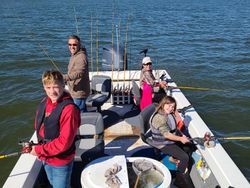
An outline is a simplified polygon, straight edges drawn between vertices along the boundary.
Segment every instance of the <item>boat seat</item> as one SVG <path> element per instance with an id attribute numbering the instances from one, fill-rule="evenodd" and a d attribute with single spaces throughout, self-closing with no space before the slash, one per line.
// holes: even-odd
<path id="1" fill-rule="evenodd" d="M 154 151 L 157 156 L 157 158 L 159 158 L 161 153 L 159 149 L 153 143 L 151 135 L 152 136 L 150 125 L 149 121 L 155 110 L 156 104 L 157 103 L 154 103 L 144 108 L 141 112 L 139 118 L 140 116 L 140 125 L 141 135 L 140 135 L 143 142 L 154 148 Z"/>
<path id="2" fill-rule="evenodd" d="M 132 91 L 134 102 L 135 105 L 139 108 L 140 107 L 141 93 L 140 89 L 136 82 L 134 81 L 136 80 L 132 80 Z"/>
<path id="3" fill-rule="evenodd" d="M 76 150 L 75 161 L 86 161 L 86 160 L 90 161 L 96 158 L 97 157 L 103 156 L 104 152 L 104 137 L 103 139 L 104 129 L 103 118 L 101 114 L 98 112 L 84 112 L 86 113 L 81 113 L 81 124 L 78 130 L 76 138 L 77 139 L 75 144 L 76 146 Z"/>
<path id="4" fill-rule="evenodd" d="M 94 75 L 92 78 L 91 82 L 91 86 L 92 94 L 86 98 L 86 105 L 92 107 L 96 107 L 98 112 L 101 112 L 101 107 L 105 102 L 109 100 L 111 93 L 111 79 L 109 76 L 101 75 Z"/>

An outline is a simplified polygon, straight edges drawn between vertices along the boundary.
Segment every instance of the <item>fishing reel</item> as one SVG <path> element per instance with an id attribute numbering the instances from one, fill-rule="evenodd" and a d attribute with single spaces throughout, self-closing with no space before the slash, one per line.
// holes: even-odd
<path id="1" fill-rule="evenodd" d="M 173 80 L 168 78 L 166 74 L 167 73 L 164 73 L 158 78 L 162 81 L 166 81 L 168 83 L 175 82 Z"/>
<path id="2" fill-rule="evenodd" d="M 215 144 L 215 140 L 213 136 L 212 137 L 210 132 L 206 132 L 203 139 L 204 139 L 204 146 L 208 148 L 215 147 L 216 143 Z"/>
<path id="3" fill-rule="evenodd" d="M 215 137 L 213 135 L 212 137 L 210 132 L 207 132 L 205 133 L 203 139 L 202 137 L 198 137 L 190 139 L 191 140 L 195 142 L 195 143 L 203 146 L 209 148 L 215 147 L 216 143 L 215 141 L 216 141 Z"/>
<path id="4" fill-rule="evenodd" d="M 37 145 L 37 143 L 35 143 L 32 141 L 26 142 L 28 141 L 24 142 L 26 141 L 19 141 L 18 145 L 21 145 L 22 146 L 21 153 L 30 153 L 32 149 L 33 144 L 34 145 Z"/>
<path id="5" fill-rule="evenodd" d="M 23 141 L 19 141 L 18 145 L 21 145 L 22 147 L 21 151 L 11 153 L 7 154 L 0 155 L 0 159 L 11 157 L 18 156 L 24 153 L 30 153 L 32 149 L 33 144 L 34 145 L 38 145 L 38 143 L 34 143 L 33 141 L 28 142 L 26 141 L 27 142 Z"/>

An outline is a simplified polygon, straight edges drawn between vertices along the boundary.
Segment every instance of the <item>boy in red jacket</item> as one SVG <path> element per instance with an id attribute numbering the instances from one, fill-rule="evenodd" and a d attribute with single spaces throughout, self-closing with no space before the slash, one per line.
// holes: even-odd
<path id="1" fill-rule="evenodd" d="M 37 156 L 42 161 L 48 178 L 51 185 L 55 188 L 66 188 L 70 187 L 70 180 L 75 152 L 75 147 L 74 140 L 77 130 L 80 125 L 80 112 L 78 107 L 74 103 L 70 95 L 64 91 L 64 82 L 62 74 L 58 71 L 47 71 L 42 75 L 42 80 L 43 86 L 47 96 L 42 100 L 37 109 L 35 121 L 35 129 L 37 133 L 38 140 L 41 144 L 33 146 L 30 154 Z"/>

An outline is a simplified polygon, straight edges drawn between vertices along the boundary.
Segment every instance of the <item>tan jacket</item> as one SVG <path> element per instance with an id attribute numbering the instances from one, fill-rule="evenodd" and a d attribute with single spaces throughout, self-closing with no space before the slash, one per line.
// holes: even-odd
<path id="1" fill-rule="evenodd" d="M 69 89 L 70 95 L 71 93 L 72 98 L 85 98 L 89 95 L 90 91 L 89 71 L 88 70 L 88 62 L 87 58 L 86 49 L 82 48 L 84 49 L 80 49 L 77 53 L 72 56 L 71 56 L 68 67 L 68 73 L 64 75 L 64 79 L 67 83 Z"/>

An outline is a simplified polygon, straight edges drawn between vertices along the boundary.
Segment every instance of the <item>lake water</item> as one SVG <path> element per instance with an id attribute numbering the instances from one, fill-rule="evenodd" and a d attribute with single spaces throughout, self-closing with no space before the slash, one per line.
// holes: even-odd
<path id="1" fill-rule="evenodd" d="M 107 44 L 111 44 L 112 39 L 113 23 L 119 28 L 119 39 L 121 43 L 127 42 L 129 68 L 140 68 L 141 56 L 138 51 L 149 47 L 148 55 L 153 59 L 153 67 L 167 69 L 174 80 L 181 86 L 219 88 L 224 91 L 216 91 L 182 90 L 214 134 L 218 136 L 250 136 L 250 35 L 250 0 L 244 0 L 139 0 L 112 0 L 56 1 L 24 0 L 20 1 L 10 0 L 2 0 L 0 7 L 0 67 L 0 153 L 10 153 L 19 150 L 18 141 L 25 138 L 29 138 L 33 131 L 33 125 L 35 109 L 43 94 L 41 82 L 41 75 L 45 70 L 54 68 L 52 61 L 57 65 L 62 72 L 66 72 L 69 58 L 69 53 L 67 47 L 67 37 L 71 34 L 79 34 L 88 50 L 89 60 L 93 59 L 91 65 L 95 71 L 97 57 L 100 66 L 102 53 L 102 47 Z M 249 141 L 224 141 L 223 146 L 246 177 L 250 180 L 250 165 L 249 161 L 250 149 Z M 17 160 L 17 156 L 0 160 L 0 187 L 3 183 Z"/>

